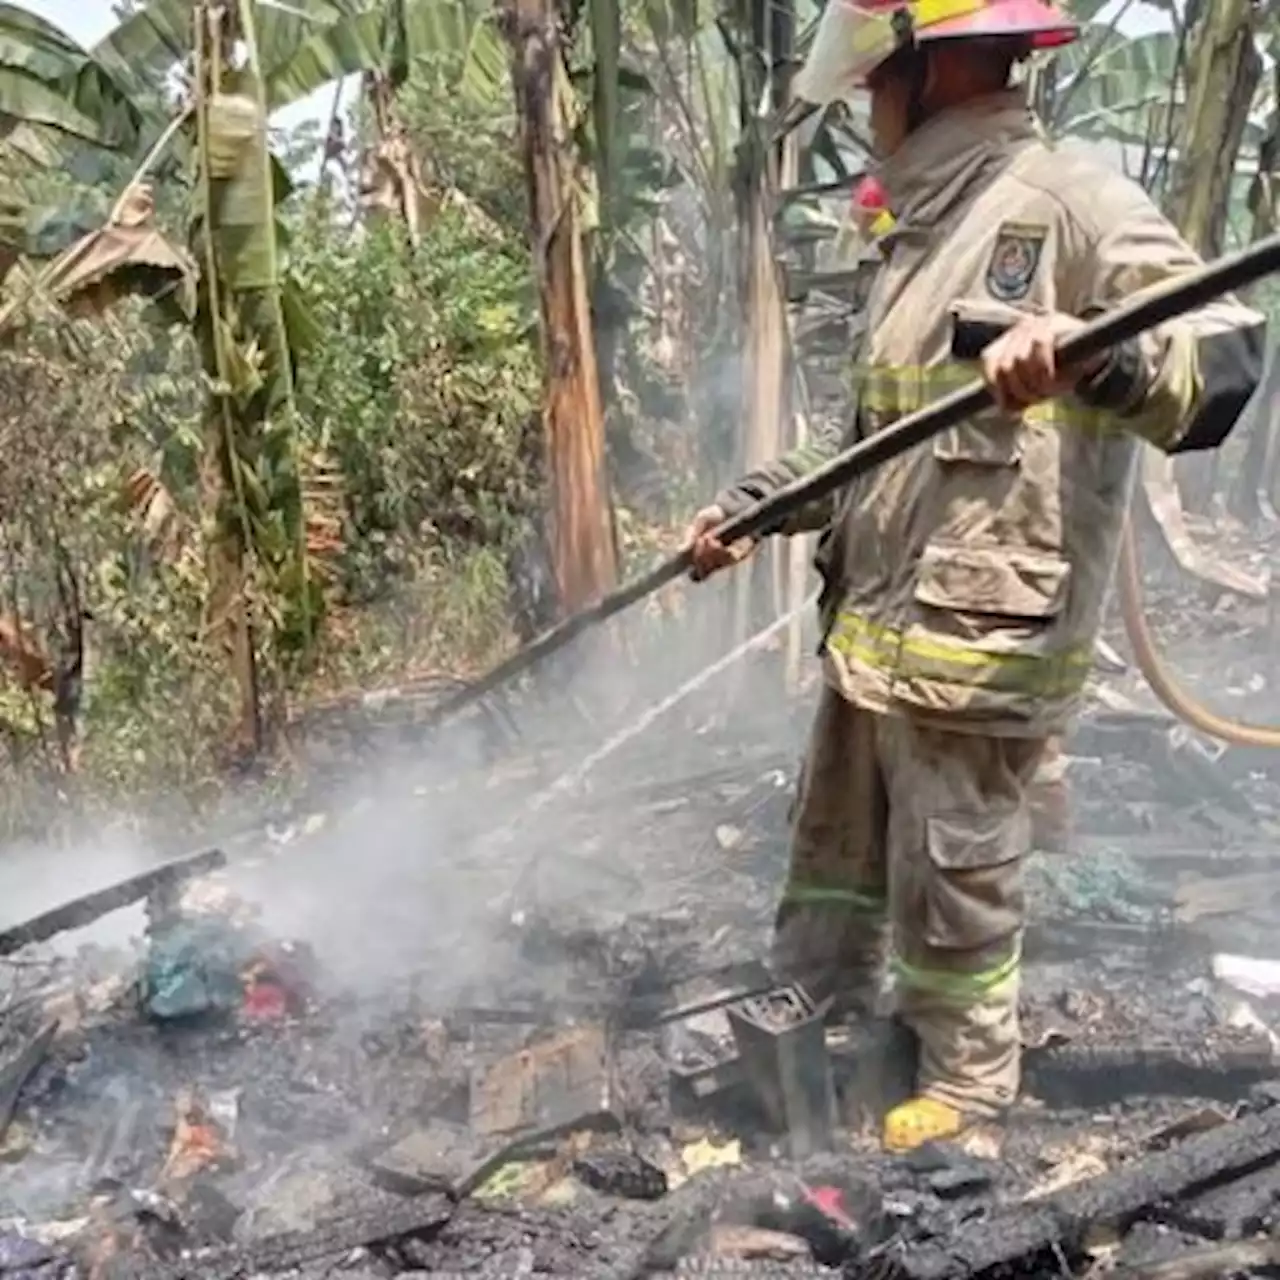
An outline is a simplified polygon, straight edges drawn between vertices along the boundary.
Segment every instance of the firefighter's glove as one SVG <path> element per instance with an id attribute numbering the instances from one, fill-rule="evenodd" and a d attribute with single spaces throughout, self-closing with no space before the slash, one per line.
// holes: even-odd
<path id="1" fill-rule="evenodd" d="M 1059 367 L 1055 351 L 1056 345 L 1085 326 L 1083 321 L 1059 312 L 1023 315 L 1004 333 L 983 350 L 980 358 L 983 376 L 998 406 L 1007 413 L 1017 414 L 1037 403 L 1070 393 L 1081 383 L 1097 376 L 1108 362 L 1105 354 L 1093 358 L 1081 365 L 1068 368 Z"/>
<path id="2" fill-rule="evenodd" d="M 752 538 L 744 538 L 726 547 L 715 535 L 715 531 L 727 521 L 728 515 L 720 505 L 711 505 L 700 510 L 695 516 L 686 534 L 685 545 L 692 550 L 693 566 L 691 577 L 696 581 L 702 581 L 718 571 L 743 561 L 750 555 L 756 544 Z"/>

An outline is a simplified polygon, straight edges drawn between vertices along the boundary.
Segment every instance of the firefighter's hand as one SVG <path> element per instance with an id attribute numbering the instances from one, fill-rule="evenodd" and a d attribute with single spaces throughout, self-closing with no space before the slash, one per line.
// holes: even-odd
<path id="1" fill-rule="evenodd" d="M 1105 362 L 1106 355 L 1096 356 L 1082 365 L 1059 367 L 1055 347 L 1083 327 L 1084 322 L 1066 314 L 1052 312 L 1047 314 L 1026 316 L 987 347 L 981 357 L 984 378 L 999 407 L 1006 412 L 1020 412 L 1035 404 L 1070 392 L 1079 382 L 1097 372 Z"/>
<path id="2" fill-rule="evenodd" d="M 725 523 L 728 517 L 725 511 L 719 505 L 711 505 L 699 511 L 695 516 L 686 534 L 686 546 L 692 550 L 693 566 L 691 577 L 696 581 L 702 581 L 720 570 L 738 563 L 747 558 L 754 548 L 755 542 L 748 537 L 726 547 L 715 535 L 715 530 Z"/>

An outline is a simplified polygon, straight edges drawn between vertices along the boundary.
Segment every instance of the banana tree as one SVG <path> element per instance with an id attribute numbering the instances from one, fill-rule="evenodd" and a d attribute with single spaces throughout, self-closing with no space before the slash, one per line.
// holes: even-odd
<path id="1" fill-rule="evenodd" d="M 294 390 L 294 368 L 306 341 L 307 320 L 298 292 L 287 278 L 287 240 L 277 218 L 277 205 L 287 194 L 286 182 L 266 147 L 269 112 L 349 74 L 392 75 L 414 58 L 414 42 L 430 39 L 428 3 L 337 5 L 322 3 L 279 11 L 250 0 L 229 7 L 201 4 L 196 11 L 194 59 L 198 154 L 195 214 L 204 273 L 200 338 L 212 384 L 204 475 L 207 511 L 214 513 L 209 543 L 210 619 L 228 647 L 241 696 L 241 739 L 246 747 L 261 745 L 255 645 L 245 564 L 249 555 L 267 580 L 273 635 L 288 656 L 308 653 L 325 599 L 313 557 L 320 512 L 308 512 L 305 500 L 309 468 L 300 451 Z M 405 194 L 407 212 L 417 190 Z"/>
<path id="2" fill-rule="evenodd" d="M 1182 119 L 1169 212 L 1190 243 L 1208 257 L 1221 251 L 1235 184 L 1235 172 L 1264 62 L 1257 46 L 1262 16 L 1251 0 L 1221 0 L 1206 9 L 1189 36 L 1186 109 Z M 1180 470 L 1183 491 L 1198 509 L 1206 510 L 1216 490 L 1221 462 L 1219 450 L 1205 458 L 1184 462 Z"/>
<path id="3" fill-rule="evenodd" d="M 26 184 L 34 174 L 49 171 L 61 162 L 69 144 L 81 143 L 94 148 L 127 152 L 137 145 L 142 122 L 128 90 L 55 25 L 18 6 L 0 3 L 0 177 L 6 190 L 0 201 L 0 280 L 30 246 L 31 196 Z"/>
<path id="4" fill-rule="evenodd" d="M 127 17 L 93 52 L 102 65 L 140 85 L 146 77 L 181 69 L 193 128 L 184 141 L 191 151 L 195 181 L 190 196 L 191 240 L 201 272 L 195 330 L 209 387 L 201 486 L 208 595 L 206 625 L 209 640 L 227 654 L 238 696 L 237 745 L 244 753 L 256 752 L 263 743 L 258 637 L 264 620 L 278 659 L 286 663 L 307 655 L 315 639 L 324 601 L 320 575 L 310 553 L 305 495 L 309 468 L 301 453 L 294 389 L 295 364 L 306 341 L 308 322 L 299 292 L 287 276 L 287 239 L 278 216 L 289 182 L 267 147 L 269 112 L 309 92 L 319 63 L 345 70 L 340 57 L 323 58 L 325 32 L 338 45 L 332 25 L 351 14 L 336 6 L 312 3 L 278 9 L 249 0 L 217 5 L 180 0 L 157 0 Z"/>
<path id="5" fill-rule="evenodd" d="M 209 630 L 228 650 L 240 699 L 239 738 L 247 750 L 262 743 L 255 621 L 267 618 L 278 655 L 288 658 L 306 654 L 314 638 L 324 598 L 308 544 L 307 463 L 300 455 L 292 379 L 309 327 L 299 292 L 287 275 L 287 241 L 277 215 L 289 183 L 267 147 L 268 115 L 337 77 L 378 69 L 386 55 L 387 7 L 378 0 L 236 0 L 216 5 L 195 0 L 153 0 L 127 17 L 90 54 L 21 10 L 0 9 L 0 112 L 10 137 L 24 130 L 38 139 L 53 130 L 98 146 L 135 144 L 147 124 L 192 158 L 195 181 L 190 196 L 192 240 L 201 271 L 195 326 L 210 386 L 202 488 L 209 583 Z M 404 0 L 396 7 L 400 31 L 416 30 L 425 39 L 434 0 Z M 172 103 L 154 92 L 157 79 L 176 72 L 182 86 Z M 144 121 L 141 105 L 171 115 Z M 95 100 L 105 104 L 95 117 L 87 112 Z"/>
<path id="6" fill-rule="evenodd" d="M 249 0 L 229 7 L 199 4 L 194 13 L 193 91 L 196 132 L 197 179 L 193 202 L 193 239 L 202 268 L 197 333 L 210 385 L 202 482 L 209 587 L 208 620 L 211 636 L 228 651 L 240 697 L 240 747 L 255 751 L 263 744 L 254 620 L 248 581 L 248 557 L 252 555 L 269 586 L 268 607 L 276 611 L 274 633 L 293 651 L 305 651 L 313 638 L 321 601 L 307 557 L 293 382 L 295 349 L 285 319 L 282 249 L 276 221 L 277 177 L 267 145 L 268 96 L 262 72 L 255 7 Z"/>

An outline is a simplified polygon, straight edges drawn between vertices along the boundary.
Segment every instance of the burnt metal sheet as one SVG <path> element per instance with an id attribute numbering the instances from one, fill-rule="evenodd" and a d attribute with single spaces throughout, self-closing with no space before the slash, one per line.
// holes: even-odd
<path id="1" fill-rule="evenodd" d="M 668 1064 L 670 1101 L 673 1110 L 677 1115 L 688 1116 L 696 1114 L 713 1098 L 722 1095 L 742 1083 L 744 1077 L 740 1060 L 735 1056 L 719 1062 L 672 1062 Z"/>
<path id="2" fill-rule="evenodd" d="M 376 1184 L 398 1194 L 419 1195 L 430 1192 L 443 1192 L 456 1201 L 465 1198 L 498 1169 L 515 1159 L 534 1159 L 546 1146 L 548 1154 L 555 1151 L 555 1144 L 546 1135 L 534 1132 L 506 1141 L 498 1138 L 480 1139 L 465 1126 L 434 1119 L 426 1126 L 407 1135 L 392 1146 L 368 1158 L 367 1165 Z"/>
<path id="3" fill-rule="evenodd" d="M 678 1115 L 695 1115 L 701 1113 L 712 1100 L 742 1083 L 743 1075 L 729 1022 L 723 1008 L 712 1010 L 700 1007 L 697 1012 L 663 1027 L 662 1051 L 668 1070 L 668 1087 L 671 1106 Z"/>
<path id="4" fill-rule="evenodd" d="M 608 1035 L 601 1026 L 593 1025 L 569 1029 L 532 1043 L 512 1054 L 477 1068 L 471 1078 L 470 1128 L 478 1135 L 491 1136 L 594 1127 L 618 1127 L 620 1122 L 613 1112 L 615 1094 L 612 1059 Z"/>
<path id="5" fill-rule="evenodd" d="M 420 1194 L 426 1190 L 449 1191 L 464 1179 L 480 1157 L 480 1144 L 467 1127 L 434 1119 L 425 1127 L 410 1133 L 390 1147 L 370 1159 L 369 1165 L 376 1182 L 389 1190 L 404 1194 Z"/>

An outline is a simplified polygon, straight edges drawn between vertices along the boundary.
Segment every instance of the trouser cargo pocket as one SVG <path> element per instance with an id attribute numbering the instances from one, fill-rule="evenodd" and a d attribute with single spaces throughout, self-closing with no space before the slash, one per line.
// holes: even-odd
<path id="1" fill-rule="evenodd" d="M 1016 936 L 1024 921 L 1025 897 L 1022 875 L 1022 856 L 1030 846 L 1030 819 L 1024 807 L 1013 811 L 946 814 L 929 819 L 925 825 L 928 860 L 924 890 L 924 943 L 935 950 L 962 952 L 984 950 Z"/>

